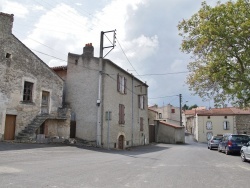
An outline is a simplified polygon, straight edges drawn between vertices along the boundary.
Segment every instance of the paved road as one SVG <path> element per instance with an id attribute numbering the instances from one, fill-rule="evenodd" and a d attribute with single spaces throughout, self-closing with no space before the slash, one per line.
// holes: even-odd
<path id="1" fill-rule="evenodd" d="M 250 176 L 250 163 L 243 163 L 238 155 L 227 156 L 216 151 L 211 151 L 207 149 L 206 145 L 193 142 L 191 138 L 187 138 L 188 144 L 182 145 L 159 144 L 146 146 L 136 147 L 128 151 L 109 151 L 101 149 L 92 149 L 73 146 L 48 145 L 28 144 L 13 144 L 0 142 L 0 188 L 8 188 L 51 187 L 55 188 L 72 187 L 99 187 L 110 188 L 114 187 L 155 188 L 165 188 L 170 187 L 177 188 L 181 187 L 186 188 L 223 188 L 221 187 L 233 188 L 250 187 L 249 174 Z"/>

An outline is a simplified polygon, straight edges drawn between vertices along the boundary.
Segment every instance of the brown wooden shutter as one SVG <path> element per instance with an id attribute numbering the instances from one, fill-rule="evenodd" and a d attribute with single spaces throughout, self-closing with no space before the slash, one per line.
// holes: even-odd
<path id="1" fill-rule="evenodd" d="M 143 97 L 143 109 L 145 109 L 145 96 L 141 96 Z"/>
<path id="2" fill-rule="evenodd" d="M 143 131 L 143 117 L 140 117 L 140 131 Z"/>
<path id="3" fill-rule="evenodd" d="M 125 107 L 126 106 L 122 105 L 122 124 L 125 124 Z"/>
<path id="4" fill-rule="evenodd" d="M 117 91 L 120 92 L 120 83 L 119 72 L 117 75 Z"/>
<path id="5" fill-rule="evenodd" d="M 140 95 L 138 95 L 138 108 L 140 108 Z"/>
<path id="6" fill-rule="evenodd" d="M 124 94 L 127 94 L 127 87 L 126 84 L 127 80 L 124 76 Z"/>
<path id="7" fill-rule="evenodd" d="M 119 119 L 118 123 L 121 124 L 121 110 L 122 112 L 121 108 L 121 104 L 119 104 Z"/>

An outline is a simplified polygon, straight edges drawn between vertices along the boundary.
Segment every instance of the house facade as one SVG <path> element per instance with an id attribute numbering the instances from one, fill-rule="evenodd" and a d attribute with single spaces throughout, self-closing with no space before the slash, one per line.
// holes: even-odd
<path id="1" fill-rule="evenodd" d="M 158 112 L 158 117 L 155 119 L 162 121 L 163 121 L 170 124 L 177 125 L 179 126 L 180 124 L 180 108 L 178 107 L 174 107 L 173 105 L 169 104 L 168 105 L 160 107 L 157 106 L 159 105 L 150 106 L 149 109 L 153 110 Z"/>
<path id="2" fill-rule="evenodd" d="M 14 15 L 0 13 L 0 94 L 0 139 L 5 140 L 15 140 L 17 137 L 30 139 L 39 134 L 45 134 L 48 136 L 56 136 L 69 137 L 69 115 L 68 110 L 62 109 L 63 80 L 56 74 L 38 57 L 12 34 L 12 30 Z"/>
<path id="3" fill-rule="evenodd" d="M 186 117 L 185 121 L 187 122 L 187 127 L 186 127 L 189 132 L 194 134 L 194 138 L 199 142 L 206 142 L 214 135 L 222 135 L 227 133 L 240 134 L 250 134 L 250 122 L 249 124 L 250 116 L 250 111 L 248 110 L 239 109 L 234 107 L 229 107 L 227 108 L 212 108 L 208 110 L 204 109 L 205 110 L 198 110 L 186 111 Z"/>
<path id="4" fill-rule="evenodd" d="M 114 148 L 123 149 L 127 147 L 146 144 L 149 142 L 148 133 L 148 129 L 147 90 L 148 86 L 143 82 L 138 79 L 131 74 L 124 70 L 108 59 L 102 59 L 94 57 L 94 47 L 90 44 L 86 44 L 81 55 L 70 53 L 68 54 L 68 58 L 66 82 L 66 97 L 65 102 L 72 108 L 72 112 L 76 126 L 76 137 L 92 142 L 96 142 L 97 146 L 107 148 Z"/>

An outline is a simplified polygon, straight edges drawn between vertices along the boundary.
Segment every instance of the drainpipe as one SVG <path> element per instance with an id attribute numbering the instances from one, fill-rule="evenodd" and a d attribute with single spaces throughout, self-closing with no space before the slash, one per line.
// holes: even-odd
<path id="1" fill-rule="evenodd" d="M 132 137 L 132 141 L 131 145 L 133 146 L 133 140 L 134 126 L 134 113 L 133 102 L 134 98 L 133 100 L 134 96 L 134 78 L 132 75 L 132 134 L 131 139 Z"/>

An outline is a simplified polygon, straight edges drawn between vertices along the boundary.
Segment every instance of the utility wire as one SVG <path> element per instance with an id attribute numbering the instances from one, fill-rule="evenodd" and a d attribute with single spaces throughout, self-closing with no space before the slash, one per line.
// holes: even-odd
<path id="1" fill-rule="evenodd" d="M 131 66 L 135 71 L 138 75 L 139 75 L 139 74 L 134 67 L 128 58 L 121 45 L 118 39 L 117 40 L 117 41 L 121 49 L 127 60 Z"/>
<path id="2" fill-rule="evenodd" d="M 149 98 L 147 99 L 157 99 L 170 97 L 178 96 L 180 95 L 172 95 L 170 96 L 165 96 L 161 97 Z"/>

